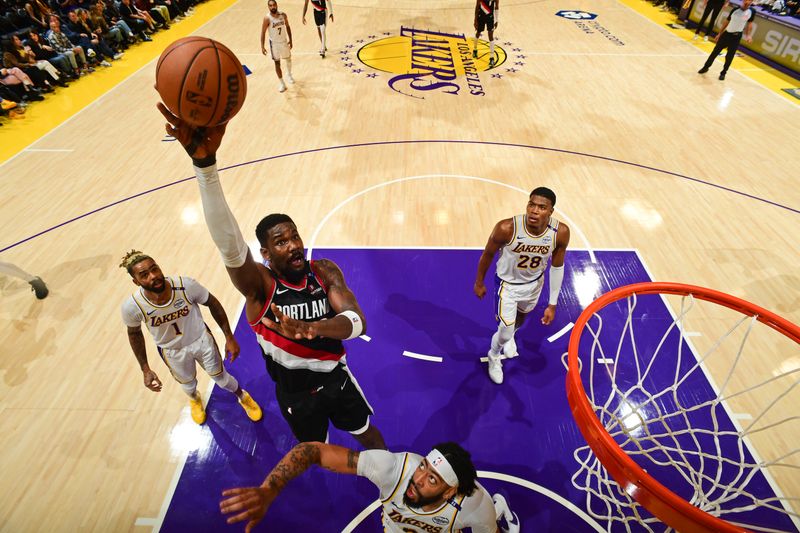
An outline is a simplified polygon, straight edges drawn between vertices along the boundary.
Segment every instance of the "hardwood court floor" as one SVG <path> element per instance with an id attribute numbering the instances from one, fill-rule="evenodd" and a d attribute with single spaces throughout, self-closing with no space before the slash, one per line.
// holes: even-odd
<path id="1" fill-rule="evenodd" d="M 750 300 L 800 322 L 797 228 L 800 212 L 800 156 L 794 144 L 800 112 L 796 105 L 732 70 L 724 83 L 716 80 L 717 65 L 705 78 L 696 74 L 706 55 L 618 2 L 504 1 L 498 39 L 513 60 L 479 77 L 485 96 L 469 96 L 465 83 L 457 95 L 401 87 L 414 98 L 389 89 L 390 74 L 374 71 L 350 59 L 364 45 L 407 27 L 451 33 L 471 33 L 472 3 L 439 0 L 387 2 L 349 0 L 335 5 L 335 22 L 329 28 L 329 57 L 319 59 L 314 26 L 302 26 L 300 0 L 281 2 L 294 30 L 294 87 L 279 95 L 272 67 L 257 49 L 263 2 L 239 0 L 199 31 L 226 43 L 252 71 L 244 110 L 231 122 L 218 158 L 221 167 L 240 165 L 221 173 L 228 200 L 248 240 L 262 215 L 278 210 L 293 215 L 308 245 L 483 246 L 494 222 L 524 209 L 527 191 L 543 183 L 558 192 L 558 214 L 573 226 L 573 248 L 638 248 L 654 278 L 710 286 Z M 24 151 L 0 168 L 0 224 L 3 228 L 2 258 L 44 277 L 52 291 L 46 301 L 35 301 L 24 282 L 0 277 L 0 376 L 0 445 L 3 449 L 0 521 L 2 531 L 145 531 L 158 515 L 182 453 L 179 435 L 185 399 L 159 362 L 155 364 L 166 388 L 158 395 L 144 389 L 119 316 L 119 304 L 133 287 L 118 261 L 129 248 L 142 248 L 158 260 L 166 272 L 195 276 L 220 298 L 232 320 L 240 304 L 204 226 L 197 193 L 187 159 L 176 144 L 164 141 L 163 122 L 155 109 L 153 62 L 31 147 L 42 151 Z M 775 352 L 766 340 L 759 356 L 764 372 L 800 362 L 795 347 Z M 554 13 L 581 8 L 599 15 L 592 34 Z"/>

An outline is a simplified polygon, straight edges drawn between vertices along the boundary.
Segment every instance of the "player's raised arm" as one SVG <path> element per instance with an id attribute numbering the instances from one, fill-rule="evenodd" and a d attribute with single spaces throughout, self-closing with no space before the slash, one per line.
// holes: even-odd
<path id="1" fill-rule="evenodd" d="M 285 455 L 270 473 L 260 487 L 244 487 L 225 490 L 222 494 L 225 498 L 220 503 L 220 509 L 223 514 L 231 515 L 226 522 L 230 524 L 247 521 L 245 532 L 250 532 L 252 528 L 261 521 L 273 501 L 289 482 L 300 475 L 313 465 L 317 464 L 334 472 L 349 474 L 357 474 L 359 452 L 338 446 L 315 442 L 306 442 L 297 445 Z"/>
<path id="2" fill-rule="evenodd" d="M 486 295 L 486 288 L 484 284 L 485 275 L 492 261 L 498 250 L 512 239 L 514 230 L 512 219 L 504 219 L 496 224 L 489 238 L 479 261 L 474 288 L 474 293 L 480 298 Z"/>
<path id="3" fill-rule="evenodd" d="M 163 104 L 159 103 L 158 108 L 167 121 L 166 131 L 180 142 L 192 159 L 197 178 L 206 222 L 210 233 L 221 255 L 229 275 L 235 287 L 246 297 L 248 304 L 263 303 L 266 299 L 268 276 L 262 275 L 246 244 L 236 221 L 225 199 L 216 166 L 216 152 L 220 145 L 225 132 L 225 124 L 204 128 L 192 126 L 171 113 Z"/>

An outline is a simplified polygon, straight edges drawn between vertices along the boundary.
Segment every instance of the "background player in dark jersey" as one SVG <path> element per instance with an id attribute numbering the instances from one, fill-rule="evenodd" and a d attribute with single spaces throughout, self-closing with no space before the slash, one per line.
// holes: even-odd
<path id="1" fill-rule="evenodd" d="M 323 59 L 327 51 L 326 38 L 326 12 L 332 23 L 334 20 L 332 0 L 311 0 L 314 13 L 314 18 L 321 44 L 319 54 Z M 306 25 L 306 16 L 309 0 L 305 0 L 302 19 L 303 24 Z"/>
<path id="2" fill-rule="evenodd" d="M 158 107 L 168 122 L 166 130 L 182 143 L 193 160 L 207 225 L 234 285 L 246 297 L 245 313 L 263 351 L 268 371 L 276 384 L 276 394 L 283 415 L 299 441 L 326 441 L 329 421 L 340 429 L 349 432 L 366 448 L 386 448 L 382 435 L 370 422 L 371 409 L 346 364 L 342 340 L 355 338 L 366 331 L 363 314 L 353 293 L 348 287 L 338 266 L 328 259 L 310 262 L 305 259 L 303 243 L 295 225 L 287 215 L 272 214 L 259 223 L 256 231 L 263 258 L 270 262 L 268 267 L 254 260 L 223 194 L 216 167 L 215 155 L 225 133 L 225 125 L 208 128 L 194 128 L 175 116 L 159 102 Z"/>
<path id="3" fill-rule="evenodd" d="M 489 67 L 493 67 L 496 62 L 494 51 L 494 31 L 497 27 L 499 20 L 499 0 L 476 0 L 474 24 L 476 32 L 473 54 L 473 58 L 478 58 L 478 41 L 483 30 L 486 29 L 488 33 L 489 43 Z"/>

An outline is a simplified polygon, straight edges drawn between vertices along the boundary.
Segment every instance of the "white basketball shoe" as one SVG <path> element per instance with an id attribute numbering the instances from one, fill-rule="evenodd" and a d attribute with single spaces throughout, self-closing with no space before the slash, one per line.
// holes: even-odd
<path id="1" fill-rule="evenodd" d="M 499 494 L 494 494 L 493 496 L 494 506 L 497 518 L 499 529 L 504 533 L 519 533 L 520 529 L 520 522 L 517 515 L 511 511 L 505 498 Z"/>
<path id="2" fill-rule="evenodd" d="M 503 382 L 502 357 L 498 354 L 495 354 L 491 349 L 488 354 L 488 373 L 490 378 L 494 383 L 498 384 L 502 384 Z"/>

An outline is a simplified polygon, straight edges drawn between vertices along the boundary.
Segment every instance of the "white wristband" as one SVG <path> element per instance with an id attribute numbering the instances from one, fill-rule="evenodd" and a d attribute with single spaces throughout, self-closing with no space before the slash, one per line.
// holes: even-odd
<path id="1" fill-rule="evenodd" d="M 338 316 L 342 316 L 346 318 L 351 322 L 352 326 L 352 330 L 351 335 L 342 340 L 349 340 L 360 336 L 363 330 L 363 322 L 359 315 L 353 311 L 347 310 L 336 315 Z"/>
<path id="2" fill-rule="evenodd" d="M 563 282 L 564 274 L 564 265 L 557 267 L 551 266 L 550 270 L 549 287 L 549 305 L 557 305 L 559 293 Z"/>

